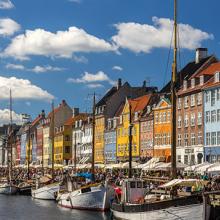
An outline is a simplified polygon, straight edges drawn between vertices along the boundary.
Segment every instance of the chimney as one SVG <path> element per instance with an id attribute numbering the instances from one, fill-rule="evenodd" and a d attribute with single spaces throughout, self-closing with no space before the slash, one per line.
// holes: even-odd
<path id="1" fill-rule="evenodd" d="M 118 80 L 117 87 L 118 90 L 122 85 L 122 81 L 120 77 Z"/>
<path id="2" fill-rule="evenodd" d="M 208 56 L 208 49 L 206 48 L 197 48 L 196 50 L 196 54 L 195 63 L 199 63 L 200 61 Z"/>
<path id="3" fill-rule="evenodd" d="M 43 109 L 41 112 L 41 117 L 44 118 L 45 118 L 45 111 Z"/>
<path id="4" fill-rule="evenodd" d="M 62 105 L 66 105 L 66 101 L 64 100 L 62 100 Z"/>
<path id="5" fill-rule="evenodd" d="M 144 80 L 143 83 L 143 88 L 147 87 L 146 86 L 146 80 Z"/>
<path id="6" fill-rule="evenodd" d="M 77 116 L 78 114 L 79 116 L 79 108 L 73 108 L 73 117 Z"/>

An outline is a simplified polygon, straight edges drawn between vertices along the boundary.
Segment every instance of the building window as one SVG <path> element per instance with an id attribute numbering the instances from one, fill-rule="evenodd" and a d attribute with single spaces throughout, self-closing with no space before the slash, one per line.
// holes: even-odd
<path id="1" fill-rule="evenodd" d="M 220 76 L 219 72 L 216 72 L 215 75 L 215 82 L 219 82 L 219 78 Z"/>
<path id="2" fill-rule="evenodd" d="M 207 132 L 206 135 L 206 144 L 207 146 L 211 145 L 211 136 L 210 132 Z"/>
<path id="3" fill-rule="evenodd" d="M 188 155 L 184 155 L 184 164 L 188 164 Z"/>
<path id="4" fill-rule="evenodd" d="M 218 130 L 217 135 L 217 145 L 220 145 L 220 132 Z"/>
<path id="5" fill-rule="evenodd" d="M 194 88 L 195 86 L 195 78 L 191 79 L 191 87 Z"/>
<path id="6" fill-rule="evenodd" d="M 206 111 L 206 123 L 209 123 L 210 121 L 210 111 Z"/>
<path id="7" fill-rule="evenodd" d="M 202 125 L 202 112 L 198 112 L 197 124 L 200 125 Z"/>
<path id="8" fill-rule="evenodd" d="M 217 120 L 219 123 L 220 119 L 220 109 L 218 109 L 217 112 Z"/>
<path id="9" fill-rule="evenodd" d="M 220 89 L 218 87 L 217 92 L 217 101 L 219 101 L 220 99 Z"/>
<path id="10" fill-rule="evenodd" d="M 155 113 L 155 124 L 159 123 L 158 122 L 158 113 Z"/>
<path id="11" fill-rule="evenodd" d="M 178 116 L 178 128 L 181 128 L 182 124 L 181 116 Z"/>
<path id="12" fill-rule="evenodd" d="M 198 145 L 202 145 L 203 143 L 202 132 L 198 132 Z"/>
<path id="13" fill-rule="evenodd" d="M 191 116 L 191 126 L 195 126 L 195 113 L 192 113 Z"/>
<path id="14" fill-rule="evenodd" d="M 185 133 L 184 136 L 184 146 L 188 146 L 188 133 Z"/>
<path id="15" fill-rule="evenodd" d="M 202 93 L 201 92 L 197 94 L 197 105 L 201 105 L 202 103 Z"/>
<path id="16" fill-rule="evenodd" d="M 211 155 L 211 163 L 216 163 L 216 159 L 217 159 L 216 155 Z"/>
<path id="17" fill-rule="evenodd" d="M 211 102 L 210 101 L 210 94 L 208 90 L 205 94 L 206 99 L 205 97 L 206 104 L 207 103 Z"/>
<path id="18" fill-rule="evenodd" d="M 196 144 L 196 140 L 195 133 L 191 133 L 191 146 L 197 145 Z"/>
<path id="19" fill-rule="evenodd" d="M 187 108 L 188 106 L 188 96 L 184 97 L 184 108 Z"/>
<path id="20" fill-rule="evenodd" d="M 181 109 L 181 98 L 178 98 L 178 109 Z"/>
<path id="21" fill-rule="evenodd" d="M 71 147 L 69 146 L 65 146 L 65 153 L 68 154 L 70 153 Z"/>
<path id="22" fill-rule="evenodd" d="M 191 106 L 195 106 L 195 95 L 193 95 L 195 94 L 191 95 Z"/>
<path id="23" fill-rule="evenodd" d="M 184 80 L 183 85 L 183 89 L 186 90 L 187 88 L 187 82 L 188 81 Z"/>
<path id="24" fill-rule="evenodd" d="M 212 123 L 216 122 L 216 110 L 212 110 L 211 113 L 211 121 Z"/>
<path id="25" fill-rule="evenodd" d="M 184 117 L 184 126 L 187 127 L 188 127 L 188 117 L 187 113 Z"/>
<path id="26" fill-rule="evenodd" d="M 204 75 L 200 76 L 200 85 L 203 85 L 204 83 L 204 76 L 202 76 Z"/>
<path id="27" fill-rule="evenodd" d="M 167 120 L 166 112 L 164 112 L 163 115 L 163 122 L 165 123 Z"/>
<path id="28" fill-rule="evenodd" d="M 168 145 L 172 144 L 171 143 L 170 133 L 167 134 Z"/>
<path id="29" fill-rule="evenodd" d="M 211 132 L 211 145 L 216 145 L 216 132 Z"/>
<path id="30" fill-rule="evenodd" d="M 212 90 L 211 93 L 211 106 L 214 106 L 215 104 L 215 90 Z"/>
<path id="31" fill-rule="evenodd" d="M 167 113 L 167 122 L 170 122 L 170 114 L 171 114 L 169 110 Z"/>
<path id="32" fill-rule="evenodd" d="M 180 148 L 181 144 L 182 138 L 181 134 L 178 134 L 178 145 Z"/>
<path id="33" fill-rule="evenodd" d="M 65 136 L 65 141 L 70 141 L 70 136 L 68 135 Z"/>
<path id="34" fill-rule="evenodd" d="M 178 162 L 181 162 L 181 155 L 178 155 L 177 158 Z"/>

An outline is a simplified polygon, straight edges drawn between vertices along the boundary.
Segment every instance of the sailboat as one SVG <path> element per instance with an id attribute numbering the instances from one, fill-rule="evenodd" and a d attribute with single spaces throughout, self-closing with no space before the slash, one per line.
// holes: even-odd
<path id="1" fill-rule="evenodd" d="M 195 180 L 187 181 L 175 179 L 177 175 L 176 160 L 176 87 L 177 65 L 177 0 L 174 0 L 174 56 L 172 68 L 171 91 L 171 100 L 172 108 L 171 106 L 172 117 L 171 154 L 171 166 L 172 164 L 171 172 L 172 180 L 166 184 L 162 185 L 166 191 L 167 188 L 171 188 L 172 195 L 165 194 L 162 195 L 148 194 L 147 186 L 148 184 L 142 179 L 137 179 L 131 178 L 132 166 L 132 135 L 131 131 L 132 127 L 131 118 L 131 110 L 130 113 L 130 121 L 129 144 L 129 178 L 124 180 L 122 184 L 122 190 L 121 201 L 117 201 L 112 203 L 111 210 L 115 219 L 123 219 L 127 220 L 140 219 L 152 219 L 152 215 L 154 218 L 155 210 L 158 214 L 159 210 L 175 207 L 181 207 L 185 210 L 193 204 L 199 204 L 202 202 L 202 198 L 201 193 L 195 193 L 186 195 L 185 193 L 181 196 L 177 196 L 177 186 L 182 184 L 182 186 L 187 186 L 187 184 L 190 186 L 195 183 Z"/>
<path id="2" fill-rule="evenodd" d="M 114 196 L 114 190 L 112 185 L 107 182 L 109 181 L 105 181 L 105 183 L 92 183 L 88 185 L 87 185 L 66 193 L 62 193 L 58 195 L 57 200 L 59 205 L 63 207 L 74 209 L 86 210 L 107 211 L 110 207 L 110 201 Z M 94 175 L 95 175 L 94 168 L 94 157 L 95 135 L 95 95 L 94 93 L 93 102 L 93 119 L 92 121 L 93 125 L 92 152 L 92 165 L 90 178 L 94 182 L 95 178 Z M 75 166 L 76 164 L 76 156 L 75 159 Z"/>
<path id="3" fill-rule="evenodd" d="M 12 178 L 13 161 L 12 150 L 12 135 L 13 131 L 12 126 L 12 94 L 10 89 L 10 123 L 8 131 L 8 135 L 7 146 L 8 152 L 7 154 L 8 158 L 7 163 L 8 161 L 8 171 L 7 182 L 0 184 L 0 194 L 3 194 L 12 195 L 17 193 L 18 189 L 14 184 Z"/>
<path id="4" fill-rule="evenodd" d="M 54 116 L 54 105 L 52 102 L 52 109 L 51 128 L 51 134 L 52 152 L 52 179 L 45 176 L 37 178 L 36 181 L 36 187 L 34 188 L 32 188 L 31 192 L 32 198 L 36 199 L 49 200 L 55 200 L 56 198 L 56 196 L 60 188 L 60 183 L 54 181 Z"/>

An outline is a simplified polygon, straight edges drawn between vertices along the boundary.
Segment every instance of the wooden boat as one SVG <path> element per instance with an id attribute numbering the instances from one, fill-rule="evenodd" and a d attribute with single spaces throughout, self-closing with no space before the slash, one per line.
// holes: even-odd
<path id="1" fill-rule="evenodd" d="M 202 197 L 201 193 L 196 193 L 188 195 L 176 196 L 172 198 L 172 197 L 167 194 L 152 194 L 149 192 L 147 192 L 147 188 L 144 181 L 140 179 L 128 179 L 124 181 L 122 187 L 122 196 L 121 201 L 117 202 L 113 202 L 111 210 L 115 219 L 121 219 L 130 220 L 137 219 L 135 220 L 142 219 L 149 219 L 149 213 L 153 214 L 153 211 L 157 211 L 166 209 L 174 207 L 183 207 L 187 208 L 187 206 L 196 205 L 202 203 Z"/>
<path id="2" fill-rule="evenodd" d="M 19 195 L 22 195 L 31 196 L 31 189 L 33 188 L 33 184 L 28 182 L 23 182 L 18 185 L 18 188 L 19 192 L 18 190 Z"/>
<path id="3" fill-rule="evenodd" d="M 218 191 L 205 192 L 203 195 L 203 220 L 219 220 L 220 218 L 220 190 Z"/>
<path id="4" fill-rule="evenodd" d="M 14 195 L 18 192 L 18 188 L 14 185 L 10 183 L 3 183 L 5 184 L 1 184 L 0 187 L 0 194 L 10 195 Z"/>
<path id="5" fill-rule="evenodd" d="M 113 187 L 112 187 L 106 183 L 105 185 L 101 184 L 94 184 L 86 186 L 68 193 L 66 193 L 59 195 L 57 199 L 60 206 L 73 209 L 87 210 L 104 211 L 108 210 L 110 207 L 110 201 L 114 196 L 114 191 Z"/>

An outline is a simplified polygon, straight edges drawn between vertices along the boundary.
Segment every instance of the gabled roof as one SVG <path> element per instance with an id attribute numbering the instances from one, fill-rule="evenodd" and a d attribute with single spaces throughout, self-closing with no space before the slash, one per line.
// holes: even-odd
<path id="1" fill-rule="evenodd" d="M 149 102 L 152 95 L 153 94 L 147 94 L 149 95 L 145 95 L 134 99 L 128 99 L 128 103 L 129 103 L 131 107 L 131 111 L 134 112 L 143 111 Z"/>
<path id="2" fill-rule="evenodd" d="M 58 111 L 59 113 L 59 111 L 62 107 L 67 105 L 66 101 L 64 100 L 62 100 L 62 101 L 59 105 L 58 107 L 54 108 L 54 113 L 55 115 Z M 52 111 L 48 114 L 48 118 L 52 117 Z"/>
<path id="3" fill-rule="evenodd" d="M 169 105 L 167 106 L 171 105 L 171 100 L 167 97 L 162 97 L 154 109 L 160 108 L 160 106 L 162 102 L 165 102 Z"/>
<path id="4" fill-rule="evenodd" d="M 74 124 L 76 120 L 77 121 L 82 120 L 83 121 L 87 121 L 89 114 L 85 113 L 79 113 L 77 116 L 69 118 L 65 123 L 64 125 L 69 126 Z"/>
<path id="5" fill-rule="evenodd" d="M 195 76 L 198 77 L 202 75 L 213 75 L 217 72 L 220 72 L 220 62 L 215 62 L 217 63 L 214 63 L 209 66 L 200 72 L 199 73 L 199 74 Z"/>
<path id="6" fill-rule="evenodd" d="M 194 61 L 188 63 L 183 69 L 178 72 L 177 77 L 177 87 L 179 88 L 181 86 L 181 82 L 185 79 L 186 80 L 190 79 L 195 73 L 196 75 L 198 70 L 199 71 L 203 66 L 205 64 L 210 60 L 212 59 L 216 60 L 215 56 L 211 55 L 213 56 L 209 56 L 203 59 L 201 59 L 199 63 L 197 63 Z M 161 93 L 165 93 L 170 92 L 170 88 L 171 82 L 170 80 L 160 91 Z"/>

